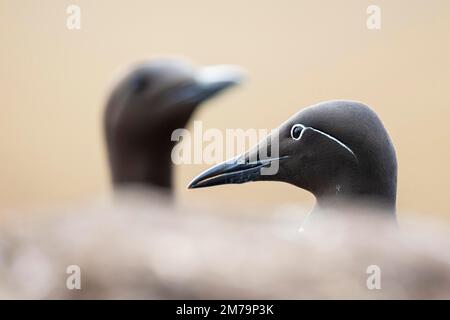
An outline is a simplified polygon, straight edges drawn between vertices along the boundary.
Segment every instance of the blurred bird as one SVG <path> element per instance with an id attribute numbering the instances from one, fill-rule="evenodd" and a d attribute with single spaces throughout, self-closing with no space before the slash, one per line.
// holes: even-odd
<path id="1" fill-rule="evenodd" d="M 104 117 L 104 123 L 106 134 L 106 141 L 114 186 L 133 185 L 159 187 L 163 190 L 170 192 L 172 185 L 172 172 L 171 151 L 175 142 L 171 141 L 171 134 L 176 129 L 185 127 L 192 114 L 201 103 L 211 98 L 220 92 L 240 82 L 242 78 L 242 73 L 237 67 L 224 65 L 211 66 L 200 68 L 196 68 L 187 61 L 176 59 L 160 59 L 138 65 L 125 75 L 117 84 L 112 91 L 108 100 Z"/>
<path id="2" fill-rule="evenodd" d="M 289 183 L 312 192 L 318 201 L 314 212 L 335 211 L 358 211 L 362 210 L 382 212 L 395 219 L 397 172 L 397 163 L 394 147 L 386 130 L 376 113 L 364 104 L 350 101 L 330 101 L 311 106 L 297 113 L 279 127 L 273 134 L 249 151 L 233 159 L 217 165 L 200 174 L 190 183 L 189 188 L 199 188 L 225 184 L 234 184 L 255 181 L 280 181 Z M 263 172 L 274 165 L 279 170 Z M 271 155 L 267 156 L 267 150 L 271 150 Z"/>

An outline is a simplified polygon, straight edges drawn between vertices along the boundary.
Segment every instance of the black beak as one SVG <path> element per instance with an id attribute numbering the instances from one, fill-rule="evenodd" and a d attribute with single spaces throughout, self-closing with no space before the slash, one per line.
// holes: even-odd
<path id="1" fill-rule="evenodd" d="M 225 184 L 238 184 L 253 181 L 260 175 L 260 169 L 264 164 L 259 162 L 253 163 L 241 163 L 237 160 L 233 159 L 233 160 L 221 163 L 205 171 L 191 181 L 188 187 L 190 189 L 207 187 Z"/>
<path id="2" fill-rule="evenodd" d="M 219 164 L 205 171 L 191 181 L 188 187 L 190 189 L 207 187 L 226 184 L 240 184 L 253 181 L 268 180 L 272 180 L 271 177 L 274 177 L 278 171 L 279 165 L 279 161 L 288 158 L 287 156 L 274 158 L 262 159 L 251 161 L 252 157 L 246 154 Z"/>

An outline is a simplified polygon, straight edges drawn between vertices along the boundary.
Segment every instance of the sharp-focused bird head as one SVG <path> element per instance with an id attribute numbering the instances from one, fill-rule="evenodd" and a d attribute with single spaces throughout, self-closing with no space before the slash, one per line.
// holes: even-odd
<path id="1" fill-rule="evenodd" d="M 330 101 L 311 106 L 294 115 L 254 148 L 238 157 L 215 166 L 201 174 L 192 181 L 188 188 L 197 188 L 225 184 L 243 183 L 253 181 L 280 181 L 289 183 L 312 192 L 316 196 L 319 205 L 334 205 L 342 199 L 367 201 L 379 207 L 393 210 L 395 206 L 396 192 L 397 166 L 395 151 L 387 132 L 375 112 L 362 103 L 347 101 Z"/>
<path id="2" fill-rule="evenodd" d="M 114 183 L 141 182 L 166 187 L 170 187 L 171 171 L 170 151 L 172 148 L 171 135 L 174 130 L 185 126 L 197 106 L 224 90 L 240 82 L 242 78 L 242 73 L 237 67 L 224 65 L 212 66 L 197 68 L 185 60 L 173 59 L 161 59 L 138 65 L 120 79 L 113 89 L 108 101 L 105 113 L 105 126 L 107 143 Z"/>

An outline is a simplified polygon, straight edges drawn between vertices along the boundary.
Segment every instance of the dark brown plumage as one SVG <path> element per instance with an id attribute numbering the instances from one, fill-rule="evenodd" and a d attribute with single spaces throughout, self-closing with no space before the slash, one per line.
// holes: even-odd
<path id="1" fill-rule="evenodd" d="M 238 83 L 241 79 L 242 74 L 236 67 L 228 66 L 214 66 L 198 68 L 183 60 L 173 59 L 163 59 L 141 64 L 134 68 L 123 77 L 113 89 L 106 106 L 104 121 L 107 145 L 113 181 L 115 187 L 134 184 L 161 188 L 170 192 L 172 183 L 172 171 L 171 150 L 174 144 L 171 140 L 171 135 L 174 130 L 185 126 L 195 109 L 202 103 L 227 88 Z"/>

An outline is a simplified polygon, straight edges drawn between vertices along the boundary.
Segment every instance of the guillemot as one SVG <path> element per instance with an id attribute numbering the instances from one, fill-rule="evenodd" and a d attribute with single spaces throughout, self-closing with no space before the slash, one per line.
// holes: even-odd
<path id="1" fill-rule="evenodd" d="M 317 200 L 314 211 L 326 210 L 339 211 L 343 209 L 348 210 L 352 208 L 374 210 L 389 213 L 387 216 L 395 217 L 397 181 L 397 163 L 395 149 L 387 131 L 376 113 L 365 104 L 352 101 L 337 100 L 324 102 L 306 108 L 291 117 L 272 133 L 279 137 L 275 140 L 269 136 L 252 149 L 237 157 L 219 164 L 203 172 L 189 184 L 189 188 L 199 188 L 227 184 L 238 184 L 253 181 L 277 181 L 286 182 L 311 192 Z M 267 152 L 266 147 L 271 149 L 274 140 L 278 145 L 277 156 L 265 156 Z M 271 174 L 263 174 L 263 169 L 272 165 L 277 160 L 278 170 Z"/>
<path id="2" fill-rule="evenodd" d="M 115 187 L 132 185 L 158 187 L 162 190 L 170 191 L 172 184 L 172 170 L 171 151 L 175 142 L 171 142 L 171 134 L 174 130 L 185 126 L 193 113 L 200 104 L 226 89 L 240 82 L 243 75 L 242 71 L 237 67 L 229 65 L 219 65 L 196 68 L 190 63 L 181 59 L 159 59 L 139 64 L 121 78 L 114 87 L 108 99 L 104 117 L 104 122 L 106 141 L 113 183 Z"/>

